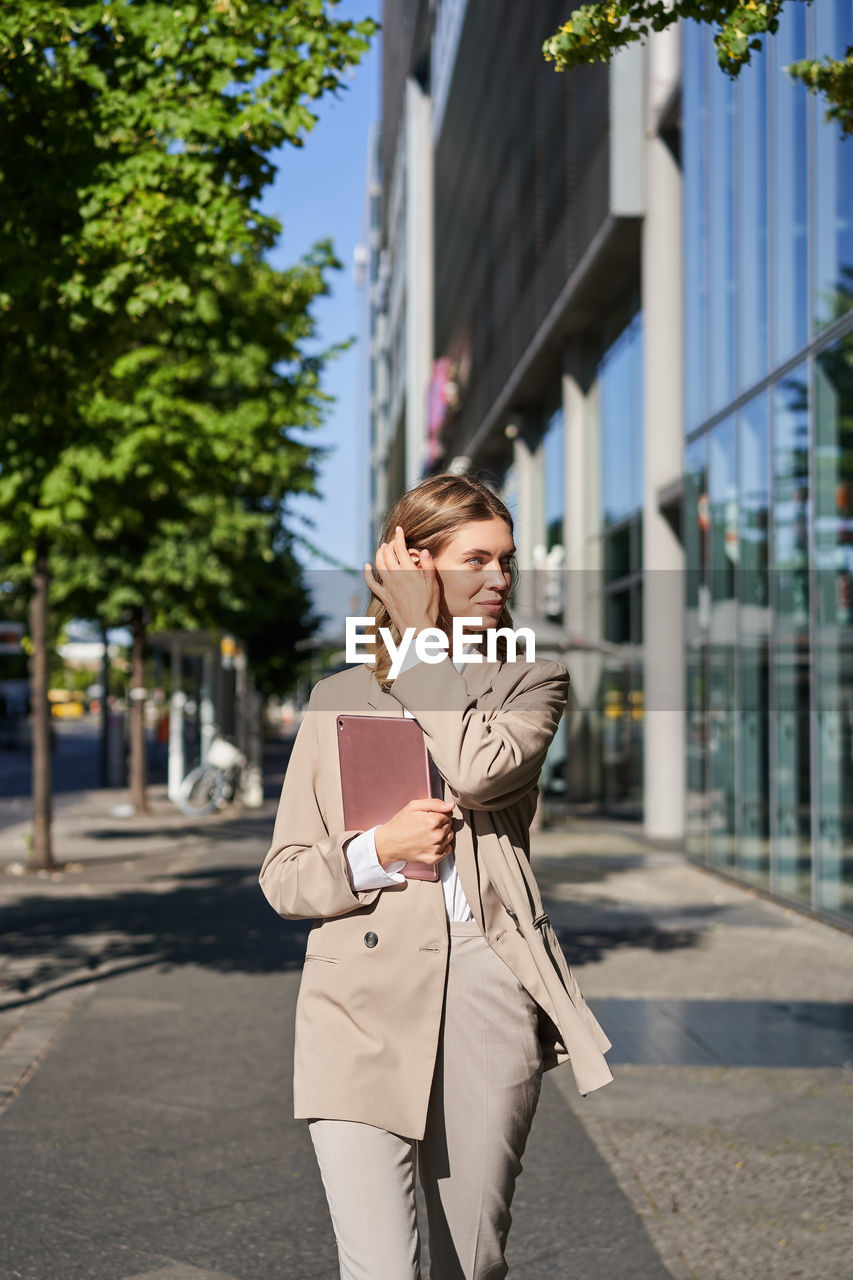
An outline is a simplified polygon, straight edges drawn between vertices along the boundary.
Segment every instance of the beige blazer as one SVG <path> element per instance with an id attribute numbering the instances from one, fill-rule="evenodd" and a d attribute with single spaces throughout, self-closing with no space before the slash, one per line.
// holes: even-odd
<path id="1" fill-rule="evenodd" d="M 454 800 L 455 858 L 463 890 L 488 941 L 539 1004 L 545 1070 L 570 1059 L 580 1093 L 586 1094 L 613 1079 L 603 1056 L 611 1044 L 585 1003 L 542 906 L 529 863 L 529 826 L 536 808 L 539 774 L 567 701 L 569 676 L 562 664 L 545 660 L 468 663 L 460 674 L 447 655 L 437 664 L 420 663 L 396 677 L 389 694 L 381 689 L 367 665 L 354 666 L 315 684 L 286 772 L 271 845 L 260 872 L 261 889 L 274 909 L 286 919 L 316 918 L 308 940 L 296 1011 L 293 1112 L 297 1118 L 341 1118 L 369 1123 L 415 1139 L 422 1138 L 436 1058 L 449 943 L 442 883 L 413 880 L 379 890 L 352 891 L 344 849 L 357 830 L 344 830 L 335 716 L 340 713 L 403 715 L 406 707 L 420 723 L 431 755 L 444 781 L 444 797 Z"/>

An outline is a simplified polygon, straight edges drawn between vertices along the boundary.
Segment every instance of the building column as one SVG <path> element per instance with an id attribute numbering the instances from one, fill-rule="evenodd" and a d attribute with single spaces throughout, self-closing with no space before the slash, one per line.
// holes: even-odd
<path id="1" fill-rule="evenodd" d="M 644 821 L 646 833 L 653 838 L 679 839 L 684 832 L 685 756 L 684 695 L 685 674 L 684 597 L 684 552 L 681 542 L 659 508 L 658 491 L 680 478 L 683 471 L 682 186 L 680 166 L 658 131 L 660 111 L 680 77 L 679 31 L 674 28 L 650 36 L 648 47 L 645 157 L 647 170 L 646 201 L 642 249 L 642 295 L 644 350 L 643 650 L 644 654 Z"/>
<path id="2" fill-rule="evenodd" d="M 408 77 L 405 96 L 406 232 L 406 407 L 405 484 L 407 491 L 421 479 L 426 443 L 426 397 L 430 379 L 433 355 L 433 153 L 430 97 L 414 77 Z"/>
<path id="3" fill-rule="evenodd" d="M 573 344 L 564 352 L 562 382 L 566 502 L 564 528 L 567 572 L 565 626 L 568 635 L 594 647 L 601 640 L 600 461 L 597 388 L 589 375 L 580 344 Z M 565 658 L 571 680 L 569 695 L 567 737 L 567 782 L 569 799 L 584 803 L 600 796 L 600 732 L 597 710 L 602 658 L 598 649 L 571 648 Z"/>
<path id="4" fill-rule="evenodd" d="M 543 449 L 541 439 L 535 436 L 524 414 L 510 416 L 509 432 L 513 442 L 513 463 L 516 475 L 518 508 L 514 531 L 517 552 L 516 557 L 519 572 L 517 610 L 527 618 L 535 618 L 534 567 L 533 548 L 545 541 Z"/>

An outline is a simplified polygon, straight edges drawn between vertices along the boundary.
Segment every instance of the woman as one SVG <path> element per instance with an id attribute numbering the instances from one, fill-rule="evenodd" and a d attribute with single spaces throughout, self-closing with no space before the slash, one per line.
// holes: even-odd
<path id="1" fill-rule="evenodd" d="M 513 1191 L 539 1094 L 542 1072 L 570 1058 L 580 1092 L 587 1093 L 612 1079 L 602 1053 L 611 1047 L 574 982 L 542 904 L 529 863 L 529 829 L 538 798 L 537 779 L 567 701 L 568 674 L 556 661 L 511 659 L 502 636 L 493 661 L 483 641 L 488 630 L 513 626 L 506 604 L 512 580 L 513 524 L 507 508 L 485 484 L 469 475 L 439 474 L 423 481 L 391 506 L 373 570 L 364 566 L 376 631 L 375 660 L 328 677 L 315 685 L 287 769 L 271 847 L 261 869 L 260 884 L 273 908 L 286 919 L 313 918 L 296 1011 L 294 1112 L 308 1120 L 336 1234 L 343 1280 L 416 1280 L 420 1275 L 414 1187 L 416 1159 L 427 1206 L 432 1280 L 495 1280 L 506 1275 L 505 1250 Z M 342 712 L 415 717 L 443 783 L 444 798 L 412 801 L 387 822 L 365 832 L 344 829 L 335 718 Z M 387 627 L 396 647 L 407 629 L 440 628 L 452 646 L 453 619 L 480 619 L 465 626 L 466 652 L 423 663 L 412 644 L 395 679 L 379 628 Z M 406 861 L 439 866 L 440 880 L 406 879 L 401 872 Z"/>

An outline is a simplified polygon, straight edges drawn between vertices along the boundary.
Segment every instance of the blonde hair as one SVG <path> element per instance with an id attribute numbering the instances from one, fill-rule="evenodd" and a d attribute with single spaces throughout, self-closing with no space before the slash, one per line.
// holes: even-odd
<path id="1" fill-rule="evenodd" d="M 433 558 L 439 554 L 459 528 L 471 522 L 489 520 L 499 516 L 513 534 L 513 521 L 510 512 L 495 492 L 478 475 L 441 472 L 423 480 L 395 501 L 386 515 L 380 534 L 380 542 L 391 543 L 397 524 L 403 529 L 407 546 L 419 550 L 426 548 Z M 365 645 L 375 651 L 375 664 L 366 663 L 380 686 L 386 688 L 391 684 L 388 677 L 392 659 L 378 628 L 388 628 L 396 645 L 402 638 L 383 601 L 372 592 L 365 614 L 374 620 L 374 629 Z M 496 626 L 512 628 L 514 622 L 505 603 Z M 436 624 L 451 638 L 452 620 L 440 613 Z M 505 660 L 506 637 L 498 637 L 497 642 Z M 374 575 L 381 584 L 381 573 L 372 565 Z M 513 560 L 511 567 L 513 583 L 515 579 L 515 564 Z"/>

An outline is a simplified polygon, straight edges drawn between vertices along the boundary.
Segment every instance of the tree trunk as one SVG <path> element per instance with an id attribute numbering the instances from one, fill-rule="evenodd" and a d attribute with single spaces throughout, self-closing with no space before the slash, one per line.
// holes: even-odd
<path id="1" fill-rule="evenodd" d="M 145 699 L 146 693 L 144 680 L 145 625 L 141 614 L 136 614 L 130 624 L 133 639 L 130 699 L 130 797 L 135 813 L 140 814 L 147 812 L 146 774 Z"/>
<path id="2" fill-rule="evenodd" d="M 51 815 L 52 773 L 50 740 L 51 736 L 50 711 L 48 696 L 48 634 L 49 572 L 46 548 L 39 546 L 32 582 L 32 592 L 30 602 L 30 631 L 33 648 L 30 664 L 32 753 L 33 839 L 29 865 L 37 869 L 50 869 L 56 866 L 52 850 Z"/>

